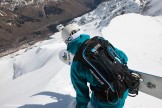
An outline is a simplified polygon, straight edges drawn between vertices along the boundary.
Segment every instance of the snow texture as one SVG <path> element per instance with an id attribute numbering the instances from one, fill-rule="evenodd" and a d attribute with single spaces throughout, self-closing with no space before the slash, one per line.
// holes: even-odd
<path id="1" fill-rule="evenodd" d="M 66 48 L 65 44 L 61 38 L 60 31 L 51 36 L 52 39 L 39 42 L 32 46 L 26 49 L 21 50 L 13 54 L 0 58 L 0 108 L 72 108 L 76 105 L 75 98 L 75 91 L 72 86 L 70 79 L 70 67 L 59 60 L 59 51 Z M 160 76 L 162 76 L 162 21 L 160 0 L 156 0 L 149 2 L 150 8 L 141 15 L 134 12 L 129 13 L 121 15 L 114 16 L 112 20 L 105 20 L 108 16 L 110 9 L 106 9 L 109 2 L 105 2 L 102 4 L 95 10 L 81 17 L 74 19 L 75 22 L 79 22 L 83 21 L 81 28 L 83 28 L 84 32 L 91 35 L 92 37 L 96 35 L 100 35 L 104 37 L 110 41 L 114 46 L 124 51 L 128 56 L 128 66 L 133 69 Z M 128 97 L 124 106 L 124 108 L 160 108 L 162 105 L 162 100 L 156 98 L 143 93 L 139 91 L 139 95 L 133 98 Z M 117 12 L 121 5 L 120 0 L 116 0 L 119 8 L 115 8 L 110 12 Z M 100 18 L 99 16 L 102 16 L 101 11 L 97 10 L 102 8 L 104 12 L 105 19 Z M 130 7 L 139 5 L 137 0 L 135 0 L 135 4 L 131 0 L 128 2 L 135 5 L 133 5 Z M 155 7 L 157 11 L 155 13 Z M 90 102 L 88 107 L 90 108 Z M 88 15 L 90 15 L 88 19 Z"/>

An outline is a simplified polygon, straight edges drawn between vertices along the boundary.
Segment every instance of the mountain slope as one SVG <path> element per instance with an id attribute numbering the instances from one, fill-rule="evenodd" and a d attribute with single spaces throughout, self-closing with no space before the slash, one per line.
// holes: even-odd
<path id="1" fill-rule="evenodd" d="M 51 36 L 51 39 L 36 43 L 36 44 L 13 54 L 0 58 L 0 96 L 0 107 L 3 108 L 54 108 L 67 108 L 69 105 L 69 108 L 73 108 L 75 92 L 71 84 L 70 77 L 70 67 L 62 63 L 59 59 L 58 54 L 60 50 L 66 48 L 66 46 L 62 40 L 59 32 Z M 129 59 L 128 64 L 130 68 L 156 75 L 162 76 L 161 72 L 162 68 L 162 51 L 160 50 L 162 46 L 162 17 L 145 16 L 137 14 L 126 14 L 115 17 L 108 25 L 101 25 L 98 30 L 96 28 L 100 22 L 105 23 L 110 20 L 102 20 L 99 18 L 86 23 L 80 27 L 84 29 L 84 33 L 92 34 L 92 36 L 101 35 L 106 38 L 115 46 L 127 53 Z M 125 104 L 124 108 L 158 108 L 162 106 L 162 100 L 153 97 L 143 93 L 139 91 L 139 95 L 137 97 L 133 98 L 128 97 Z M 93 26 L 97 23 L 97 26 Z M 83 17 L 76 19 L 81 19 Z M 96 13 L 97 15 L 100 13 Z M 97 12 L 97 10 L 94 11 Z"/>
<path id="2" fill-rule="evenodd" d="M 89 12 L 102 2 L 106 0 L 99 0 L 101 1 L 95 0 L 45 0 L 4 0 L 0 2 L 0 56 L 6 54 L 7 53 L 13 52 L 21 48 L 22 47 L 26 47 L 30 45 L 32 45 L 36 42 L 46 39 L 55 32 L 56 32 L 55 26 L 59 23 L 63 23 L 65 24 L 74 18 L 80 16 L 85 13 Z M 8 51 L 4 54 L 2 52 L 6 51 L 6 50 Z"/>

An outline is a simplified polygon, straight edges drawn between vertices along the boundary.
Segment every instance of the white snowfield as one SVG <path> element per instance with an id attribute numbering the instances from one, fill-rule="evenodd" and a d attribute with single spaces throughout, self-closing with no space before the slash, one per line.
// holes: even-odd
<path id="1" fill-rule="evenodd" d="M 20 51 L 2 58 L 0 58 L 0 108 L 74 108 L 73 104 L 75 99 L 75 91 L 72 86 L 70 79 L 70 67 L 59 60 L 59 51 L 66 48 L 66 46 L 62 40 L 59 32 L 52 35 L 52 39 L 39 42 L 29 48 Z M 162 16 L 155 16 L 155 17 L 139 15 L 139 14 L 132 13 L 118 16 L 113 19 L 108 26 L 104 27 L 101 32 L 97 31 L 94 26 L 97 22 L 90 22 L 83 26 L 85 33 L 89 33 L 93 36 L 96 34 L 100 34 L 107 39 L 116 47 L 122 50 L 127 54 L 128 58 L 128 64 L 129 68 L 160 76 L 162 77 Z M 161 108 L 162 104 L 162 100 L 156 98 L 143 93 L 139 91 L 139 95 L 135 97 L 128 97 L 125 104 L 124 108 Z"/>

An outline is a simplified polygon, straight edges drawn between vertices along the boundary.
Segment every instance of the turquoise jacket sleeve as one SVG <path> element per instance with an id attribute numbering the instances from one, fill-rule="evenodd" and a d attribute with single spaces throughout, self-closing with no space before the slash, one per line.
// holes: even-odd
<path id="1" fill-rule="evenodd" d="M 128 60 L 128 58 L 124 52 L 116 48 L 114 48 L 115 51 L 121 59 L 124 64 L 127 64 Z"/>
<path id="2" fill-rule="evenodd" d="M 83 71 L 83 69 L 82 65 L 77 62 L 73 62 L 73 63 L 71 67 L 71 79 L 73 86 L 76 91 L 76 98 L 77 104 L 77 108 L 87 108 L 88 103 L 90 99 L 89 94 L 89 89 L 87 85 L 87 83 L 86 76 L 84 74 L 86 70 Z"/>

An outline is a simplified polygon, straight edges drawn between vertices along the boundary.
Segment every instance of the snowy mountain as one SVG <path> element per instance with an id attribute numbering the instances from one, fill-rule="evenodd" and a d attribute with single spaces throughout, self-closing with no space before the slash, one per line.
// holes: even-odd
<path id="1" fill-rule="evenodd" d="M 66 48 L 66 46 L 61 38 L 60 31 L 51 36 L 51 39 L 42 41 L 35 44 L 25 49 L 23 49 L 17 52 L 4 57 L 0 59 L 0 108 L 66 108 L 73 108 L 73 104 L 75 104 L 75 92 L 71 84 L 70 77 L 70 67 L 60 61 L 58 55 L 59 51 Z M 78 22 L 81 26 L 86 34 L 90 34 L 92 37 L 96 35 L 100 35 L 104 37 L 110 41 L 114 46 L 122 50 L 127 54 L 128 58 L 128 66 L 133 69 L 160 76 L 162 76 L 162 51 L 159 49 L 162 49 L 162 17 L 160 12 L 161 6 L 154 5 L 154 2 L 149 2 L 150 12 L 147 16 L 148 11 L 143 11 L 140 4 L 138 0 L 134 2 L 128 0 L 125 3 L 119 0 L 116 0 L 117 4 L 111 3 L 112 7 L 117 7 L 112 10 L 109 7 L 110 5 L 108 1 L 103 3 L 95 10 L 91 12 L 73 20 L 73 22 Z M 124 108 L 160 108 L 162 105 L 162 100 L 156 98 L 143 93 L 139 91 L 139 95 L 133 98 L 129 97 L 126 101 Z M 155 8 L 158 13 L 154 14 L 152 13 Z M 161 0 L 156 0 L 156 3 L 161 3 Z M 121 8 L 125 8 L 125 10 L 121 11 Z M 117 13 L 123 13 L 122 15 L 118 15 Z M 108 16 L 117 16 L 112 18 Z M 105 14 L 101 14 L 102 11 Z M 140 14 L 138 13 L 143 12 Z"/>
<path id="2" fill-rule="evenodd" d="M 159 0 L 147 0 L 147 4 L 143 10 L 145 15 L 156 16 L 162 15 L 162 2 L 159 2 Z"/>
<path id="3" fill-rule="evenodd" d="M 74 22 L 77 22 L 82 25 L 93 21 L 94 23 L 94 20 L 97 20 L 95 25 L 97 25 L 102 28 L 103 26 L 107 26 L 109 24 L 110 20 L 116 16 L 123 14 L 130 13 L 141 13 L 143 8 L 144 8 L 144 7 L 140 5 L 140 3 L 130 0 L 110 0 L 107 2 L 105 2 L 100 5 L 93 11 L 89 13 L 84 15 L 81 17 L 75 19 Z"/>

